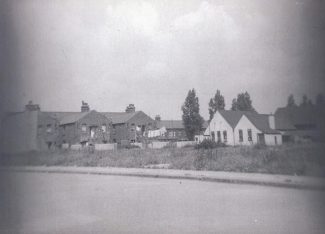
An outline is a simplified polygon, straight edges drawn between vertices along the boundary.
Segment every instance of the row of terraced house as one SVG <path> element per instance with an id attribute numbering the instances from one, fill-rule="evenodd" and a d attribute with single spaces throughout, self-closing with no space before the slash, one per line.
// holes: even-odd
<path id="1" fill-rule="evenodd" d="M 1 148 L 8 152 L 20 152 L 32 150 L 46 150 L 56 148 L 81 148 L 87 146 L 94 146 L 100 149 L 114 149 L 117 145 L 124 146 L 131 144 L 149 145 L 156 142 L 163 146 L 170 142 L 189 142 L 185 130 L 182 120 L 162 120 L 158 114 L 154 120 L 142 111 L 137 111 L 132 103 L 122 112 L 99 112 L 90 109 L 88 103 L 82 102 L 80 112 L 54 112 L 42 111 L 39 105 L 29 102 L 25 107 L 25 111 L 8 113 L 1 121 Z M 324 109 L 311 106 L 306 107 L 292 107 L 278 108 L 274 114 L 260 114 L 256 112 L 234 111 L 221 110 L 216 112 L 211 121 L 205 121 L 201 130 L 195 138 L 196 143 L 206 139 L 210 139 L 217 142 L 222 142 L 228 145 L 250 145 L 260 143 L 268 145 L 275 145 L 287 142 L 306 140 L 324 140 Z"/>

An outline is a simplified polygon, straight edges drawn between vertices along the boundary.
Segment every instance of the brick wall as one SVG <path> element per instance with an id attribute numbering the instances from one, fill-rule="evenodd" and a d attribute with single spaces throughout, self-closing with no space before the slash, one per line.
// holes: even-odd
<path id="1" fill-rule="evenodd" d="M 1 148 L 4 152 L 13 153 L 36 150 L 38 149 L 37 144 L 37 127 L 38 111 L 23 111 L 25 112 L 18 113 L 8 116 L 3 119 L 1 133 L 1 138 L 2 146 Z"/>
<path id="2" fill-rule="evenodd" d="M 87 143 L 85 142 L 92 143 L 101 143 L 110 142 L 111 122 L 103 115 L 97 112 L 91 112 L 83 118 L 74 123 L 60 126 L 60 135 L 61 143 L 78 144 L 82 142 Z M 104 124 L 106 127 L 106 132 L 101 131 Z M 91 136 L 91 129 L 94 129 L 94 137 Z"/>

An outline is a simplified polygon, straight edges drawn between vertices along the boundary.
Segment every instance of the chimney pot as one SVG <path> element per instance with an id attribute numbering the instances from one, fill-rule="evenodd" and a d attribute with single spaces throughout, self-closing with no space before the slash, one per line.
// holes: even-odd
<path id="1" fill-rule="evenodd" d="M 134 104 L 129 104 L 126 108 L 125 112 L 128 113 L 130 113 L 135 112 L 135 108 Z"/>
<path id="2" fill-rule="evenodd" d="M 83 101 L 82 100 L 81 111 L 82 112 L 86 112 L 90 111 L 90 107 L 89 107 L 88 103 L 87 103 Z"/>
<path id="3" fill-rule="evenodd" d="M 31 102 L 30 100 L 26 106 L 25 104 L 25 110 L 30 111 L 40 111 L 40 106 L 37 104 L 33 104 L 32 100 Z"/>

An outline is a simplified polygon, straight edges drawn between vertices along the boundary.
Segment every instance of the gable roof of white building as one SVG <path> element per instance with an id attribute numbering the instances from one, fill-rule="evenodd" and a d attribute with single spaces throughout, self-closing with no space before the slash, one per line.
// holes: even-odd
<path id="1" fill-rule="evenodd" d="M 222 116 L 229 124 L 232 128 L 235 128 L 239 121 L 242 116 L 247 113 L 252 113 L 248 111 L 241 111 L 223 110 L 218 110 L 218 111 Z"/>
<path id="2" fill-rule="evenodd" d="M 251 123 L 258 129 L 262 132 L 268 134 L 276 134 L 280 133 L 276 130 L 270 128 L 269 121 L 269 115 L 265 114 L 260 114 L 256 112 L 248 111 L 240 111 L 224 110 L 220 110 L 218 111 L 221 115 L 228 123 L 233 129 L 235 128 L 242 117 L 242 116 L 246 116 Z"/>
<path id="3" fill-rule="evenodd" d="M 251 113 L 246 113 L 245 115 L 254 126 L 262 132 L 268 134 L 279 134 L 279 131 L 278 131 L 274 129 L 270 128 L 269 121 L 269 115 L 265 114 Z"/>

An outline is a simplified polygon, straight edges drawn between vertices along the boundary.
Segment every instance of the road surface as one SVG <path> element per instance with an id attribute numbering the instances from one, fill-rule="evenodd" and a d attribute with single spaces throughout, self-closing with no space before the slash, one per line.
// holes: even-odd
<path id="1" fill-rule="evenodd" d="M 1 172 L 1 219 L 0 233 L 22 233 L 26 234 L 49 233 L 140 233 L 300 233 L 321 233 L 325 230 L 324 217 L 325 203 L 323 199 L 325 192 L 317 191 L 235 184 L 220 183 L 186 180 L 116 176 L 70 174 L 18 173 Z"/>

